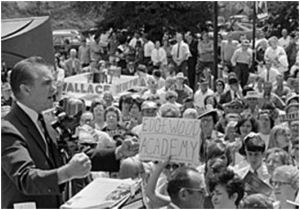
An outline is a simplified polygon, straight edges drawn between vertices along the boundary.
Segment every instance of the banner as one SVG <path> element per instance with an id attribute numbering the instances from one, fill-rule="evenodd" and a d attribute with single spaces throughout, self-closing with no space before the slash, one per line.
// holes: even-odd
<path id="1" fill-rule="evenodd" d="M 263 19 L 267 17 L 268 17 L 267 2 L 268 1 L 259 1 L 257 2 L 256 3 L 257 18 L 259 19 Z"/>
<path id="2" fill-rule="evenodd" d="M 144 117 L 142 127 L 140 141 L 139 155 L 141 160 L 150 161 L 162 161 L 167 159 L 171 154 L 171 162 L 185 163 L 192 164 L 199 164 L 200 137 L 201 130 L 200 127 L 200 121 L 198 120 L 175 118 L 160 118 L 162 117 L 152 118 Z"/>

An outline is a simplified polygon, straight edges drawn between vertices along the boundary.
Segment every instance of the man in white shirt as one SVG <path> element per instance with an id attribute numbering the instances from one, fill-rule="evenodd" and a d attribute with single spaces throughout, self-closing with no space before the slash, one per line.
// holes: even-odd
<path id="1" fill-rule="evenodd" d="M 265 81 L 268 81 L 272 83 L 276 82 L 276 76 L 280 74 L 278 70 L 276 68 L 272 67 L 271 62 L 267 60 L 265 61 L 265 65 L 263 69 L 259 75 L 262 79 L 263 77 Z"/>
<path id="2" fill-rule="evenodd" d="M 175 69 L 176 73 L 182 72 L 186 77 L 188 76 L 187 65 L 187 61 L 190 55 L 191 55 L 188 44 L 187 45 L 184 41 L 183 43 L 183 36 L 181 33 L 177 33 L 176 38 L 177 42 L 178 43 L 174 45 L 171 52 L 172 57 L 175 64 Z"/>
<path id="3" fill-rule="evenodd" d="M 135 49 L 137 41 L 140 41 L 143 46 L 143 42 L 144 44 L 142 37 L 141 39 L 140 34 L 138 31 L 134 33 L 134 36 L 129 43 L 129 46 L 133 48 L 134 49 Z"/>
<path id="4" fill-rule="evenodd" d="M 207 79 L 205 78 L 201 78 L 200 81 L 200 89 L 195 92 L 194 97 L 194 101 L 195 105 L 200 107 L 204 107 L 204 99 L 209 95 L 213 95 L 214 93 L 214 91 L 208 88 L 208 86 L 209 84 Z"/>
<path id="5" fill-rule="evenodd" d="M 289 67 L 287 56 L 285 51 L 284 48 L 278 45 L 278 41 L 277 37 L 273 36 L 274 37 L 269 38 L 269 44 L 270 46 L 266 49 L 264 57 L 265 62 L 266 61 L 270 61 L 272 65 L 273 66 L 282 74 L 284 74 L 284 72 L 288 71 L 288 65 Z"/>
<path id="6" fill-rule="evenodd" d="M 153 66 L 155 66 L 159 68 L 163 65 L 167 66 L 167 56 L 165 50 L 161 47 L 160 42 L 161 41 L 156 41 L 155 43 L 155 47 L 152 51 L 151 56 L 151 60 L 153 64 Z"/>
<path id="7" fill-rule="evenodd" d="M 148 66 L 150 61 L 151 61 L 151 57 L 152 51 L 155 47 L 153 42 L 150 39 L 148 34 L 146 34 L 143 36 L 144 44 L 145 42 L 144 47 L 144 65 Z"/>
<path id="8" fill-rule="evenodd" d="M 282 36 L 278 41 L 279 46 L 280 46 L 284 48 L 286 50 L 290 43 L 290 39 L 291 39 L 289 35 L 288 37 L 288 33 L 287 29 L 282 29 Z"/>

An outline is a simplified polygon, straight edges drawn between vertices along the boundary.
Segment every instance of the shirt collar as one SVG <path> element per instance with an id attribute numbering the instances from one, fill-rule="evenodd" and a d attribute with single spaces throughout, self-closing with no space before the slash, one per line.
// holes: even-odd
<path id="1" fill-rule="evenodd" d="M 19 107 L 29 116 L 31 120 L 35 123 L 38 121 L 38 113 L 32 109 L 18 101 L 16 102 Z"/>

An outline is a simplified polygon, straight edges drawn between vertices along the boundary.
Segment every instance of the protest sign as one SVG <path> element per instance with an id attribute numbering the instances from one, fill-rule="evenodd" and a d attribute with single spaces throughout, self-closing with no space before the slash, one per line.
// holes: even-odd
<path id="1" fill-rule="evenodd" d="M 152 118 L 144 117 L 142 127 L 140 141 L 139 155 L 141 160 L 149 160 L 153 161 L 156 160 L 160 161 L 165 160 L 171 155 L 172 156 L 171 161 L 192 164 L 197 164 L 199 161 L 200 135 L 201 131 L 200 126 L 200 122 L 197 120 L 177 118 L 160 118 L 162 117 Z"/>
<path id="2" fill-rule="evenodd" d="M 263 194 L 269 197 L 273 190 L 270 186 L 261 180 L 255 175 L 251 172 L 249 171 L 245 177 L 244 177 L 243 181 L 245 185 L 245 190 L 248 194 L 252 194 L 259 193 Z"/>

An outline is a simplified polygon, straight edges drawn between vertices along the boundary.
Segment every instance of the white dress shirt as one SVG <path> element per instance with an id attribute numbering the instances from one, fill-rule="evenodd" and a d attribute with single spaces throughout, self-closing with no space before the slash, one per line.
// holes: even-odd
<path id="1" fill-rule="evenodd" d="M 144 44 L 144 57 L 151 57 L 152 51 L 155 47 L 154 43 L 152 41 L 148 41 L 148 42 Z"/>
<path id="2" fill-rule="evenodd" d="M 204 93 L 200 90 L 202 89 L 197 90 L 194 95 L 194 101 L 195 105 L 196 105 L 200 107 L 204 107 L 204 98 L 205 100 L 206 96 L 215 94 L 214 93 L 214 91 L 208 88 L 206 92 Z"/>
<path id="3" fill-rule="evenodd" d="M 151 59 L 154 64 L 154 65 L 160 62 L 162 63 L 160 64 L 167 65 L 167 56 L 165 51 L 161 46 L 159 49 L 155 48 L 152 51 L 151 55 Z"/>
<path id="4" fill-rule="evenodd" d="M 191 55 L 188 44 L 184 43 L 186 42 L 181 41 L 179 45 L 178 43 L 173 46 L 171 53 L 172 56 L 179 60 L 187 60 L 190 55 Z M 178 50 L 178 46 L 180 47 L 179 52 L 179 56 L 177 56 Z"/>

